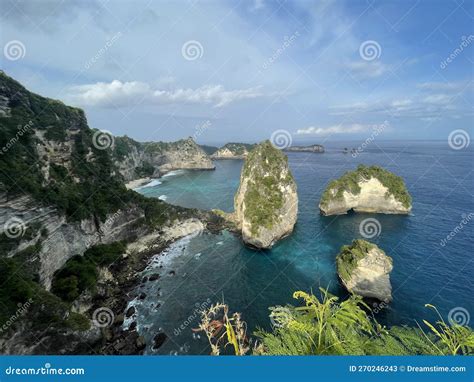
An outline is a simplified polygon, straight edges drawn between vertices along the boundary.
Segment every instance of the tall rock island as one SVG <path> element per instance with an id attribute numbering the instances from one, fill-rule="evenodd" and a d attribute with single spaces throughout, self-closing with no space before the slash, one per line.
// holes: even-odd
<path id="1" fill-rule="evenodd" d="M 387 302 L 392 301 L 391 286 L 389 275 L 393 267 L 391 258 L 385 254 L 385 252 L 376 245 L 363 240 L 354 240 L 350 246 L 343 246 L 336 259 L 338 275 L 342 283 L 347 290 L 358 295 L 369 298 L 373 298 Z"/>
<path id="2" fill-rule="evenodd" d="M 377 166 L 369 166 L 359 165 L 355 171 L 347 172 L 339 179 L 331 181 L 322 195 L 319 205 L 319 209 L 323 215 L 331 215 L 344 214 L 351 210 L 360 212 L 394 214 L 409 214 L 412 208 L 412 199 L 406 188 L 405 184 L 402 178 L 388 171 Z"/>
<path id="3" fill-rule="evenodd" d="M 240 186 L 234 198 L 235 218 L 241 231 L 244 242 L 256 248 L 271 248 L 276 241 L 290 234 L 296 222 L 298 207 L 297 187 L 288 165 L 287 157 L 279 150 L 273 147 L 271 143 L 267 140 L 255 147 L 248 155 L 244 163 L 240 179 Z"/>

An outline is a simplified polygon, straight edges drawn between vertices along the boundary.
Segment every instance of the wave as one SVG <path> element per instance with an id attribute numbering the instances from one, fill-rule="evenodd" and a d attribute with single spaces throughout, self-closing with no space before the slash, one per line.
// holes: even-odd
<path id="1" fill-rule="evenodd" d="M 153 187 L 162 184 L 161 180 L 155 179 L 137 188 L 138 189 L 146 188 L 151 187 Z"/>
<path id="2" fill-rule="evenodd" d="M 186 171 L 182 170 L 173 170 L 175 171 L 171 171 L 163 175 L 162 178 L 163 178 L 179 175 L 184 173 Z"/>
<path id="3" fill-rule="evenodd" d="M 166 196 L 168 195 L 161 195 L 157 198 L 164 201 L 166 201 L 168 197 Z"/>

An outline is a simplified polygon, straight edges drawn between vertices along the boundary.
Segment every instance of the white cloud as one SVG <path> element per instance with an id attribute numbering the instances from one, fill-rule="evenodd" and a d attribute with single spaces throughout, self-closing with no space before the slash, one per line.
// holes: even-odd
<path id="1" fill-rule="evenodd" d="M 417 86 L 419 89 L 435 91 L 461 91 L 466 90 L 471 87 L 472 87 L 474 83 L 471 81 L 462 81 L 458 82 L 427 82 L 418 84 Z"/>
<path id="2" fill-rule="evenodd" d="M 364 61 L 355 61 L 347 64 L 348 69 L 352 71 L 354 75 L 365 78 L 375 78 L 380 76 L 390 70 L 390 66 L 386 65 L 379 61 L 370 61 L 372 62 Z"/>
<path id="3" fill-rule="evenodd" d="M 350 125 L 336 125 L 328 127 L 316 127 L 312 126 L 304 129 L 298 129 L 296 134 L 301 135 L 319 135 L 342 134 L 347 134 L 364 132 L 372 129 L 377 126 L 373 125 L 352 124 Z"/>
<path id="4" fill-rule="evenodd" d="M 232 90 L 227 90 L 221 85 L 207 85 L 195 89 L 187 88 L 188 89 L 180 88 L 168 90 L 157 89 L 153 89 L 146 83 L 134 81 L 130 82 L 122 82 L 118 80 L 114 80 L 110 83 L 100 82 L 91 84 L 76 86 L 71 89 L 69 98 L 75 103 L 86 106 L 109 107 L 121 107 L 129 105 L 144 103 L 149 104 L 182 104 L 186 103 L 201 104 L 211 104 L 215 107 L 221 107 L 240 100 L 250 99 L 263 96 L 260 87 Z"/>

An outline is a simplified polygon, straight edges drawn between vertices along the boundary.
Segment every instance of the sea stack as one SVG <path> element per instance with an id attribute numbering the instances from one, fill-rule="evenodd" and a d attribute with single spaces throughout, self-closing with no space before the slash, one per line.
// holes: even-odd
<path id="1" fill-rule="evenodd" d="M 389 275 L 393 268 L 392 258 L 386 255 L 385 252 L 376 245 L 363 240 L 358 239 L 353 241 L 351 245 L 343 246 L 336 259 L 337 267 L 337 272 L 342 283 L 349 292 L 368 298 L 372 298 L 387 302 L 392 301 L 391 286 Z"/>
<path id="2" fill-rule="evenodd" d="M 369 166 L 359 165 L 355 171 L 347 172 L 339 179 L 331 181 L 322 195 L 319 205 L 320 212 L 324 215 L 333 215 L 344 214 L 351 210 L 359 212 L 393 214 L 409 214 L 412 208 L 412 199 L 406 188 L 405 184 L 402 178 L 388 171 L 377 166 Z"/>
<path id="3" fill-rule="evenodd" d="M 285 154 L 275 148 L 268 140 L 256 146 L 248 155 L 242 169 L 239 188 L 234 198 L 235 217 L 245 243 L 256 248 L 271 248 L 275 242 L 291 233 L 296 222 L 298 209 L 298 201 L 296 184 L 288 166 L 288 160 Z"/>
<path id="4" fill-rule="evenodd" d="M 236 143 L 227 143 L 211 155 L 211 159 L 219 160 L 224 159 L 245 159 L 248 155 L 248 154 L 255 146 L 254 144 Z"/>

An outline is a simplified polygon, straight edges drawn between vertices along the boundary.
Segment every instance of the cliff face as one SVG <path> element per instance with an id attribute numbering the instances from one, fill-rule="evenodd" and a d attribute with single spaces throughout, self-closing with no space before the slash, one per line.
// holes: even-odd
<path id="1" fill-rule="evenodd" d="M 166 221 L 167 217 L 176 213 L 177 208 L 167 207 L 160 201 L 150 201 L 131 191 L 127 191 L 119 172 L 129 177 L 134 176 L 146 155 L 141 145 L 128 138 L 114 147 L 101 147 L 95 131 L 89 128 L 83 111 L 30 92 L 13 79 L 0 72 L 0 256 L 4 256 L 28 265 L 29 274 L 49 290 L 53 273 L 64 265 L 68 259 L 75 255 L 80 255 L 94 245 L 132 238 L 152 228 L 152 220 Z M 123 167 L 116 167 L 113 158 L 117 156 L 124 158 L 128 155 Z M 124 145 L 131 150 L 124 152 Z M 177 151 L 183 145 L 177 145 Z"/>
<path id="2" fill-rule="evenodd" d="M 348 291 L 369 298 L 373 298 L 387 302 L 392 301 L 391 288 L 389 273 L 393 270 L 392 259 L 386 255 L 384 251 L 374 244 L 368 242 L 363 240 L 354 240 L 351 246 L 344 246 L 341 251 L 336 260 L 338 274 L 343 284 Z"/>
<path id="3" fill-rule="evenodd" d="M 211 170 L 216 169 L 209 157 L 200 146 L 196 144 L 192 138 L 185 139 L 174 142 L 151 142 L 139 143 L 127 137 L 117 137 L 115 141 L 115 164 L 126 181 L 130 181 L 139 178 L 148 176 L 153 177 L 158 177 L 170 171 L 181 169 L 206 170 Z"/>
<path id="4" fill-rule="evenodd" d="M 251 144 L 237 143 L 228 143 L 220 148 L 214 153 L 211 156 L 212 159 L 245 159 L 249 153 L 256 145 Z"/>
<path id="5" fill-rule="evenodd" d="M 131 206 L 125 209 L 116 211 L 107 215 L 106 220 L 98 222 L 91 218 L 75 222 L 68 222 L 67 217 L 52 206 L 41 206 L 29 196 L 22 196 L 9 198 L 3 193 L 0 197 L 0 226 L 4 227 L 15 219 L 20 219 L 22 226 L 17 226 L 19 230 L 29 230 L 26 234 L 22 234 L 15 245 L 4 255 L 21 257 L 31 265 L 30 273 L 38 276 L 38 281 L 49 291 L 54 272 L 59 269 L 73 256 L 84 253 L 87 249 L 95 245 L 111 243 L 117 241 L 130 239 L 148 232 L 140 222 L 145 216 L 143 209 Z M 32 252 L 24 258 L 24 254 Z"/>
<path id="6" fill-rule="evenodd" d="M 357 212 L 382 213 L 389 214 L 409 214 L 412 208 L 411 201 L 411 197 L 406 189 L 405 184 L 401 178 L 379 167 L 373 166 L 371 167 L 359 166 L 356 171 L 346 173 L 339 179 L 331 182 L 322 195 L 319 206 L 321 213 L 325 215 L 333 215 L 346 213 L 351 209 Z"/>
<path id="7" fill-rule="evenodd" d="M 298 207 L 296 184 L 289 169 L 286 156 L 280 151 L 272 146 L 269 141 L 265 141 L 251 151 L 245 161 L 240 178 L 240 185 L 234 199 L 235 219 L 240 227 L 244 242 L 258 248 L 270 248 L 275 242 L 291 233 L 296 222 Z"/>

